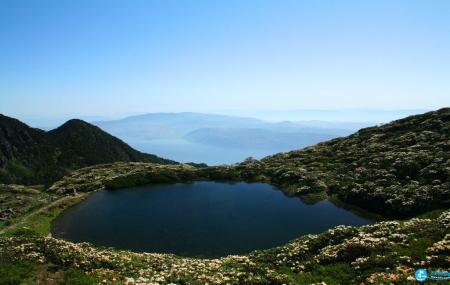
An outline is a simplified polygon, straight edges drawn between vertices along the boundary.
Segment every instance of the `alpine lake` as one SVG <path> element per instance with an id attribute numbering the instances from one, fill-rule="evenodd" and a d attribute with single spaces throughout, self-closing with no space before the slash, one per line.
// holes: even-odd
<path id="1" fill-rule="evenodd" d="M 372 220 L 340 207 L 327 200 L 323 200 L 316 203 L 306 203 L 298 197 L 288 197 L 271 185 L 262 183 L 222 183 L 209 181 L 186 183 L 153 185 L 110 191 L 104 190 L 96 192 L 82 202 L 66 210 L 52 224 L 52 236 L 74 242 L 88 242 L 96 246 L 110 247 L 141 252 L 174 253 L 181 256 L 210 258 L 235 254 L 242 254 L 259 249 L 265 249 L 281 245 L 302 235 L 319 233 L 338 225 L 360 226 L 373 223 Z"/>

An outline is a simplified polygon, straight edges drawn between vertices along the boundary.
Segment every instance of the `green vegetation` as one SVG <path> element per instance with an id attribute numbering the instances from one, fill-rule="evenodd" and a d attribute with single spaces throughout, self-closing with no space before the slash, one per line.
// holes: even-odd
<path id="1" fill-rule="evenodd" d="M 343 263 L 338 263 L 324 266 L 318 266 L 314 273 L 309 272 L 297 273 L 292 272 L 289 267 L 284 268 L 280 271 L 285 274 L 289 277 L 290 282 L 296 284 L 311 284 L 324 282 L 331 285 L 336 284 L 351 284 L 356 273 L 349 264 Z"/>
<path id="2" fill-rule="evenodd" d="M 35 263 L 29 262 L 22 262 L 6 260 L 0 260 L 0 284 L 5 285 L 17 285 L 54 284 L 81 285 L 97 284 L 102 281 L 99 276 L 91 275 L 86 275 L 85 272 L 79 269 L 57 269 L 51 266 L 36 265 Z M 108 284 L 113 284 L 112 282 Z"/>
<path id="3" fill-rule="evenodd" d="M 21 217 L 25 216 L 33 211 L 51 203 L 57 196 L 53 193 L 48 193 L 42 190 L 42 188 L 38 186 L 30 187 L 18 185 L 8 185 L 0 184 L 0 230 L 12 224 L 15 224 Z"/>
<path id="4" fill-rule="evenodd" d="M 290 193 L 297 194 L 326 191 L 330 195 L 336 195 L 343 201 L 390 217 L 411 216 L 438 208 L 447 208 L 450 204 L 450 133 L 450 109 L 446 108 L 434 112 L 413 116 L 378 127 L 363 129 L 350 136 L 333 140 L 300 150 L 279 154 L 265 158 L 260 161 L 240 165 L 238 169 L 254 176 L 264 174 L 273 183 Z"/>
<path id="5" fill-rule="evenodd" d="M 229 166 L 209 167 L 202 165 L 173 164 L 165 165 L 141 162 L 122 162 L 102 164 L 76 170 L 46 189 L 13 185 L 0 186 L 1 209 L 16 209 L 5 215 L 1 226 L 6 232 L 0 239 L 0 284 L 146 284 L 325 284 L 404 284 L 412 281 L 415 269 L 450 270 L 450 159 L 450 108 L 437 111 L 402 119 L 383 126 L 364 129 L 349 137 L 337 139 L 298 151 L 278 154 L 261 160 L 249 159 L 239 164 Z M 311 203 L 327 197 L 351 207 L 357 206 L 386 217 L 396 219 L 358 228 L 339 226 L 317 235 L 302 236 L 280 247 L 252 252 L 244 256 L 230 256 L 217 259 L 183 258 L 168 254 L 137 253 L 104 248 L 97 248 L 85 243 L 76 244 L 47 236 L 51 221 L 64 209 L 94 191 L 101 189 L 115 189 L 151 183 L 187 182 L 196 180 L 263 181 L 277 186 L 288 195 L 302 195 L 302 199 Z"/>
<path id="6" fill-rule="evenodd" d="M 97 127 L 80 120 L 70 120 L 58 128 L 47 132 L 32 128 L 15 119 L 0 115 L 0 183 L 10 183 L 31 184 L 37 183 L 48 184 L 59 179 L 72 170 L 96 164 L 115 162 L 121 161 L 126 162 L 134 161 L 151 162 L 165 164 L 175 162 L 157 157 L 158 156 L 138 152 L 120 140 L 103 131 Z"/>
<path id="7" fill-rule="evenodd" d="M 2 221 L 0 224 L 0 233 L 9 236 L 21 235 L 22 236 L 31 236 L 40 235 L 45 236 L 50 233 L 51 223 L 63 210 L 79 202 L 86 197 L 86 194 L 72 195 L 61 196 L 53 192 L 49 192 L 39 186 L 30 187 L 19 185 L 4 185 L 0 184 L 0 214 Z"/>
<path id="8" fill-rule="evenodd" d="M 0 284 L 7 285 L 11 285 L 22 284 L 24 280 L 28 279 L 31 275 L 35 267 L 35 264 L 31 262 L 12 262 L 9 260 L 5 260 L 1 259 L 0 262 Z"/>
<path id="9" fill-rule="evenodd" d="M 51 224 L 53 220 L 63 212 L 67 208 L 78 203 L 86 197 L 86 195 L 79 195 L 75 196 L 67 196 L 59 199 L 54 202 L 50 207 L 46 207 L 32 215 L 23 219 L 17 226 L 10 229 L 6 229 L 5 232 L 6 235 L 14 236 L 21 235 L 40 235 L 45 236 L 49 234 L 51 229 Z"/>

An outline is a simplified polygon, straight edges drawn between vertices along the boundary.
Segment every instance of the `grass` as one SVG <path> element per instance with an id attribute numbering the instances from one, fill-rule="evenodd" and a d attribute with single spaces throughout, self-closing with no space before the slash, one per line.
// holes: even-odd
<path id="1" fill-rule="evenodd" d="M 417 216 L 417 218 L 426 219 L 434 219 L 440 216 L 443 212 L 447 210 L 448 209 L 437 209 L 435 210 L 429 211 L 424 213 Z"/>
<path id="2" fill-rule="evenodd" d="M 55 194 L 46 192 L 44 190 L 41 186 L 31 186 L 9 185 L 0 185 L 0 212 L 3 212 L 3 217 L 5 220 L 0 222 L 0 230 L 5 228 L 20 221 L 21 219 L 34 211 L 47 205 L 57 197 Z"/>
<path id="3" fill-rule="evenodd" d="M 21 224 L 16 228 L 6 229 L 5 235 L 9 236 L 20 235 L 38 235 L 45 236 L 49 234 L 51 230 L 51 224 L 54 219 L 60 215 L 63 211 L 69 207 L 74 205 L 82 201 L 87 195 L 80 195 L 76 196 L 65 198 L 67 199 L 62 198 L 60 202 L 51 207 L 45 209 L 35 214 L 28 217 L 23 218 Z"/>
<path id="4" fill-rule="evenodd" d="M 280 273 L 286 274 L 289 278 L 292 284 L 310 284 L 324 282 L 328 285 L 351 284 L 354 279 L 355 273 L 349 264 L 345 263 L 338 263 L 330 265 L 319 266 L 312 272 L 293 273 L 289 268 L 283 268 Z"/>
<path id="5" fill-rule="evenodd" d="M 68 268 L 60 269 L 56 270 L 50 266 L 37 265 L 30 262 L 6 260 L 2 259 L 0 262 L 0 284 L 5 285 L 33 285 L 38 284 L 67 285 L 80 285 L 99 284 L 101 281 L 101 277 L 94 275 L 88 275 L 83 271 L 78 269 Z"/>
<path id="6" fill-rule="evenodd" d="M 4 236 L 45 236 L 50 233 L 52 221 L 62 213 L 65 209 L 82 201 L 87 195 L 81 195 L 69 197 L 62 197 L 52 206 L 46 208 L 43 202 L 51 200 L 49 194 L 37 190 L 33 191 L 21 191 L 21 199 L 27 202 L 25 209 L 20 215 L 10 220 L 0 222 L 0 229 L 5 229 Z M 93 275 L 88 275 L 82 270 L 70 268 L 60 268 L 56 269 L 49 266 L 38 265 L 35 263 L 16 260 L 10 256 L 4 256 L 0 250 L 0 285 L 22 285 L 49 284 L 60 285 L 58 284 L 76 285 L 99 284 L 101 281 L 100 277 Z M 1 192 L 3 198 L 11 198 L 11 193 L 18 194 L 19 192 L 15 191 Z M 9 229 L 7 227 L 11 225 L 14 225 Z"/>
<path id="7" fill-rule="evenodd" d="M 0 262 L 0 284 L 5 285 L 16 285 L 23 284 L 23 281 L 29 278 L 34 270 L 35 265 L 30 262 L 11 262 L 8 260 L 3 260 L 3 258 Z"/>

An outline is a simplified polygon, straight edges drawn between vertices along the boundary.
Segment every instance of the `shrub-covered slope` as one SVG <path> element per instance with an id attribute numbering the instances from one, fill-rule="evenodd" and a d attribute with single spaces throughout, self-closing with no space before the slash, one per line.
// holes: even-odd
<path id="1" fill-rule="evenodd" d="M 411 215 L 415 213 L 450 205 L 450 107 L 436 111 L 409 117 L 380 126 L 363 129 L 352 135 L 322 143 L 301 150 L 278 154 L 258 161 L 249 161 L 236 167 L 251 176 L 263 175 L 292 194 L 298 194 L 322 191 L 337 195 L 342 200 L 388 216 Z"/>
<path id="2" fill-rule="evenodd" d="M 30 127 L 15 119 L 0 115 L 0 183 L 20 183 L 24 184 L 37 183 L 47 183 L 57 180 L 72 170 L 100 163 L 139 161 L 161 163 L 171 163 L 171 161 L 160 158 L 156 156 L 142 153 L 135 150 L 120 140 L 108 134 L 97 127 L 80 120 L 73 120 L 69 121 L 57 129 L 47 132 Z"/>

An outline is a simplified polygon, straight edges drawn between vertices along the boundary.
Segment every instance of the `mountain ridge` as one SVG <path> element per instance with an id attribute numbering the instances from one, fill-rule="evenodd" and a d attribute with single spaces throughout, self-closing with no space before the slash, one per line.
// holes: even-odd
<path id="1" fill-rule="evenodd" d="M 288 121 L 276 122 L 270 122 L 255 118 L 250 117 L 190 112 L 183 112 L 179 113 L 150 113 L 127 117 L 121 119 L 106 121 L 97 121 L 92 123 L 98 126 L 114 135 L 119 136 L 144 139 L 157 139 L 182 138 L 189 133 L 199 129 L 212 128 L 232 128 L 253 129 L 257 128 L 280 132 L 320 132 L 321 134 L 344 135 L 350 133 L 349 129 L 320 127 L 321 128 L 310 127 L 306 125 Z"/>
<path id="2" fill-rule="evenodd" d="M 55 181 L 71 171 L 80 168 L 97 164 L 116 162 L 155 162 L 164 164 L 175 162 L 149 154 L 145 154 L 133 149 L 121 140 L 86 122 L 78 119 L 72 119 L 57 128 L 47 132 L 39 129 L 30 127 L 19 120 L 0 114 L 0 183 L 20 183 L 24 184 L 37 183 L 46 183 Z"/>

